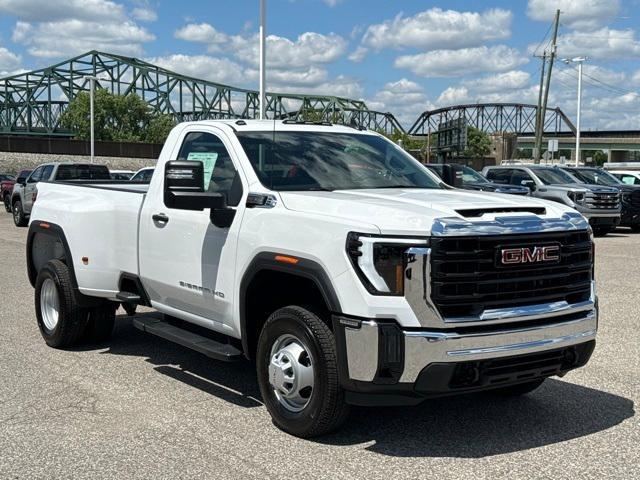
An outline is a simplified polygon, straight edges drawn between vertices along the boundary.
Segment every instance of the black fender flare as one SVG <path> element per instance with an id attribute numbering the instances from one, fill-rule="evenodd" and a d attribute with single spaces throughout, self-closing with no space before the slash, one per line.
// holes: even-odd
<path id="1" fill-rule="evenodd" d="M 27 236 L 26 249 L 26 258 L 29 281 L 34 288 L 38 272 L 33 262 L 32 249 L 35 236 L 39 234 L 55 237 L 62 244 L 65 254 L 65 260 L 70 270 L 73 287 L 77 290 L 78 286 L 70 248 L 63 230 L 59 225 L 49 222 L 36 220 L 30 224 Z"/>
<path id="2" fill-rule="evenodd" d="M 239 304 L 241 339 L 244 352 L 248 359 L 250 355 L 249 337 L 247 330 L 246 305 L 246 298 L 248 287 L 257 274 L 264 271 L 273 271 L 286 273 L 311 280 L 318 288 L 327 306 L 332 314 L 338 314 L 342 312 L 338 298 L 329 276 L 321 265 L 313 260 L 295 255 L 297 263 L 288 263 L 276 260 L 276 257 L 283 254 L 268 251 L 259 253 L 254 257 L 245 271 L 240 283 Z"/>

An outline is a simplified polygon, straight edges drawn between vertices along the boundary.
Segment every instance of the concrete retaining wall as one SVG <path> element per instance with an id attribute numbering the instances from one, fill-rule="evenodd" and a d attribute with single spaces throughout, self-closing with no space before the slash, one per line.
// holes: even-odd
<path id="1" fill-rule="evenodd" d="M 16 174 L 20 170 L 28 168 L 32 169 L 43 163 L 54 162 L 84 162 L 89 163 L 90 159 L 88 156 L 74 155 L 63 155 L 45 154 L 2 152 L 0 150 L 0 173 L 5 173 Z M 150 166 L 154 166 L 156 162 L 154 159 L 130 158 L 109 157 L 95 157 L 95 163 L 100 164 L 105 164 L 111 169 L 115 170 L 119 169 L 136 171 L 143 167 Z"/>

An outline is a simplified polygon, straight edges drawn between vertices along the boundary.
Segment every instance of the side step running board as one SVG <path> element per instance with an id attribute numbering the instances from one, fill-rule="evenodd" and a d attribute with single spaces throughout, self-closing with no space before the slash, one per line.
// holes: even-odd
<path id="1" fill-rule="evenodd" d="M 230 362 L 238 360 L 243 356 L 242 352 L 232 345 L 219 342 L 173 325 L 160 318 L 153 316 L 141 316 L 133 319 L 133 325 L 140 330 L 155 335 L 199 352 L 207 356 L 218 360 Z"/>
<path id="2" fill-rule="evenodd" d="M 129 292 L 123 291 L 116 293 L 116 298 L 122 302 L 129 303 L 137 304 L 141 303 L 141 299 L 140 295 Z"/>

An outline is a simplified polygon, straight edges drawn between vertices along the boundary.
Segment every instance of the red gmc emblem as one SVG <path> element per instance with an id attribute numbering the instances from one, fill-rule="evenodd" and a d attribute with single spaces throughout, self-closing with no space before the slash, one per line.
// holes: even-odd
<path id="1" fill-rule="evenodd" d="M 500 253 L 501 263 L 504 265 L 525 264 L 529 263 L 552 262 L 558 262 L 560 259 L 560 245 L 550 245 L 548 246 L 535 246 L 530 248 L 526 247 L 520 248 L 510 248 L 502 249 Z"/>

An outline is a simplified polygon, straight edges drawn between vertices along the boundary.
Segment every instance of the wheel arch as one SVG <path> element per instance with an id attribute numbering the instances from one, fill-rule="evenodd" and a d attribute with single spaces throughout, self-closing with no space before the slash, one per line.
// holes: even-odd
<path id="1" fill-rule="evenodd" d="M 43 221 L 34 221 L 30 224 L 27 236 L 26 251 L 26 256 L 28 276 L 31 285 L 35 287 L 36 279 L 41 268 L 50 260 L 55 259 L 59 259 L 69 267 L 73 288 L 77 290 L 78 286 L 70 248 L 63 230 L 59 225 Z"/>
<path id="2" fill-rule="evenodd" d="M 295 290 L 289 292 L 279 299 L 294 298 L 294 293 L 302 291 L 306 292 L 300 303 L 306 303 L 316 300 L 315 305 L 321 307 L 329 314 L 341 313 L 341 306 L 328 274 L 320 264 L 307 258 L 296 256 L 297 263 L 285 263 L 275 259 L 279 254 L 275 252 L 261 252 L 252 260 L 245 272 L 240 283 L 239 306 L 241 335 L 243 350 L 247 358 L 251 358 L 255 350 L 260 327 L 267 318 L 252 316 L 252 312 L 260 311 L 260 306 L 250 302 L 255 289 L 266 285 L 268 289 L 267 295 L 283 288 L 289 288 L 295 286 Z M 327 323 L 331 329 L 331 318 L 326 318 Z M 322 305 L 317 304 L 321 299 Z M 275 281 L 280 282 L 276 286 Z M 272 304 L 278 304 L 277 300 Z"/>

